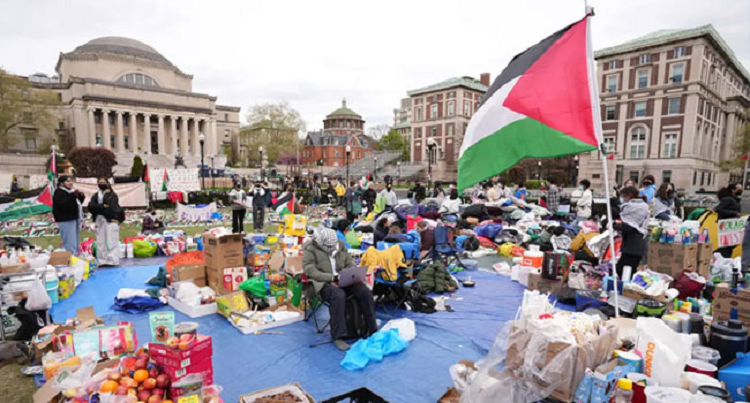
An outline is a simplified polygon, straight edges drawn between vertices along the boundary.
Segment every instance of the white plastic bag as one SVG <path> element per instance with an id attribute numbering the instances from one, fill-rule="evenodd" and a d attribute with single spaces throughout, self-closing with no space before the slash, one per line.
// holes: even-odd
<path id="1" fill-rule="evenodd" d="M 415 324 L 411 319 L 405 318 L 391 320 L 384 325 L 380 330 L 385 331 L 392 329 L 397 329 L 400 337 L 409 342 L 415 339 L 416 335 L 416 331 Z"/>
<path id="2" fill-rule="evenodd" d="M 725 258 L 719 253 L 714 253 L 713 258 L 711 265 L 710 274 L 711 278 L 720 278 L 725 281 L 732 281 L 732 273 L 735 268 L 739 269 L 741 266 L 741 256 L 733 259 L 729 258 Z"/>
<path id="3" fill-rule="evenodd" d="M 85 272 L 87 262 L 84 261 L 79 259 L 76 262 L 73 266 L 73 270 L 75 285 L 78 286 L 83 280 L 83 276 Z"/>
<path id="4" fill-rule="evenodd" d="M 661 319 L 639 317 L 636 326 L 638 336 L 637 349 L 644 353 L 644 375 L 656 380 L 661 386 L 670 387 L 681 387 L 681 371 L 676 369 L 683 369 L 691 356 L 691 335 L 677 333 L 670 329 Z"/>
<path id="5" fill-rule="evenodd" d="M 35 280 L 32 285 L 28 295 L 28 299 L 26 304 L 26 308 L 31 311 L 48 310 L 52 305 L 51 300 L 46 290 L 45 285 L 41 280 Z"/>

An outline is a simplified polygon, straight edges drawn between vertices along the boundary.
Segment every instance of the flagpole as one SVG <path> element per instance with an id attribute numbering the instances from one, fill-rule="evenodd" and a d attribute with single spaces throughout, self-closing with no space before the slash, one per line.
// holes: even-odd
<path id="1" fill-rule="evenodd" d="M 604 176 L 605 200 L 607 211 L 607 230 L 609 237 L 609 244 L 613 268 L 614 288 L 615 316 L 619 318 L 619 297 L 617 280 L 618 280 L 616 268 L 617 260 L 615 248 L 612 211 L 610 200 L 610 191 L 607 158 L 606 154 L 603 149 L 602 128 L 600 113 L 600 103 L 598 91 L 598 86 L 593 83 L 596 83 L 591 37 L 591 26 L 590 21 L 587 24 L 587 59 L 588 69 L 590 76 L 590 88 L 592 107 L 592 112 L 594 123 L 594 127 L 599 145 L 599 151 L 603 169 Z M 585 0 L 586 14 L 589 18 L 594 15 L 593 8 L 588 6 L 588 2 Z"/>

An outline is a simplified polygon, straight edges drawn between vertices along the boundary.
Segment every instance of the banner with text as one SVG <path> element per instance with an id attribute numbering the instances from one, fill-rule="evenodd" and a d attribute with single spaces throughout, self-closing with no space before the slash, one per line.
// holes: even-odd
<path id="1" fill-rule="evenodd" d="M 166 169 L 167 173 L 167 182 L 166 191 L 201 191 L 199 172 L 198 168 L 192 169 L 181 168 L 179 169 Z M 163 191 L 164 174 L 165 168 L 155 168 L 150 170 L 149 174 L 150 178 L 150 188 L 152 192 Z"/>
<path id="2" fill-rule="evenodd" d="M 199 207 L 190 206 L 178 203 L 176 211 L 177 209 L 176 219 L 189 222 L 204 221 L 208 221 L 212 219 L 213 214 L 218 211 L 215 203 Z"/>
<path id="3" fill-rule="evenodd" d="M 144 183 L 140 182 L 136 182 L 132 183 L 112 184 L 113 191 L 118 195 L 119 203 L 121 207 L 144 207 L 148 205 L 148 202 L 146 196 L 146 188 Z M 80 183 L 76 182 L 73 187 L 81 191 L 85 194 L 84 206 L 87 206 L 91 197 L 99 191 L 98 187 L 96 183 L 92 184 L 86 183 Z"/>
<path id="4" fill-rule="evenodd" d="M 746 217 L 718 220 L 718 248 L 729 246 L 733 246 L 741 244 L 743 239 L 745 224 L 749 216 L 744 216 Z"/>

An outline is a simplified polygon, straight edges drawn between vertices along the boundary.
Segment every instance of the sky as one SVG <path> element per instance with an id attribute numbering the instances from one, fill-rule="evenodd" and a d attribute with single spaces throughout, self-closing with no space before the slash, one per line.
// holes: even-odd
<path id="1" fill-rule="evenodd" d="M 181 69 L 194 76 L 193 91 L 218 96 L 218 103 L 242 107 L 242 121 L 251 105 L 285 100 L 303 116 L 309 130 L 321 128 L 324 116 L 340 106 L 342 99 L 366 121 L 366 127 L 393 123 L 393 111 L 407 92 L 457 76 L 474 76 L 488 71 L 495 79 L 512 57 L 561 28 L 583 17 L 584 0 L 474 1 L 470 0 L 284 1 L 193 1 L 141 0 L 75 1 L 0 1 L 0 66 L 14 74 L 53 73 L 60 52 L 68 52 L 92 39 L 104 36 L 126 36 L 150 45 Z M 615 45 L 660 29 L 686 29 L 712 23 L 746 68 L 750 70 L 750 0 L 589 0 L 596 13 L 593 23 L 594 50 Z"/>

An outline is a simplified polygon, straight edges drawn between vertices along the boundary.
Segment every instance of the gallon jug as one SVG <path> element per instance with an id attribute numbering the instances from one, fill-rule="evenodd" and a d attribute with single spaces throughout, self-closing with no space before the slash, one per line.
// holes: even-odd
<path id="1" fill-rule="evenodd" d="M 711 331 L 709 344 L 711 348 L 718 350 L 720 354 L 720 358 L 718 367 L 720 368 L 735 358 L 737 352 L 748 352 L 748 329 L 743 326 L 741 321 L 731 319 L 728 321 L 714 321 L 711 325 Z"/>

